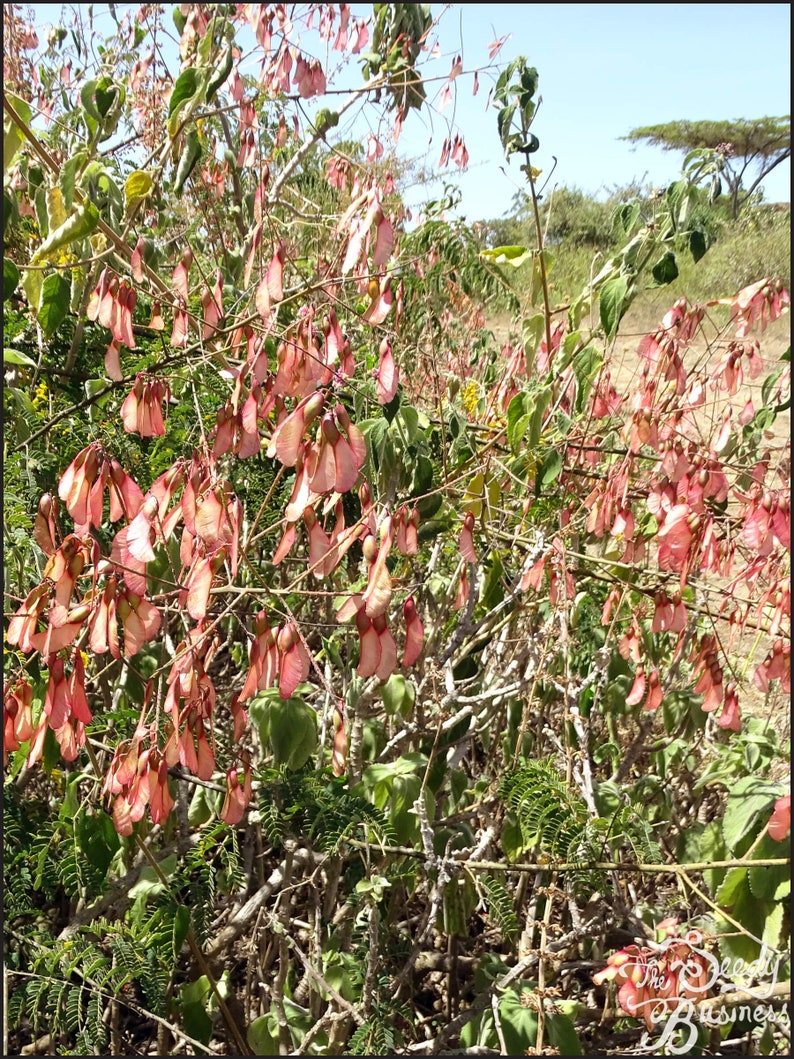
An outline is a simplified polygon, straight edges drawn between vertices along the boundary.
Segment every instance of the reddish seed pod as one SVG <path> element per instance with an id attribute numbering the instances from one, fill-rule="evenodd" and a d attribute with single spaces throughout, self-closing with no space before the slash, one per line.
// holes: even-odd
<path id="1" fill-rule="evenodd" d="M 85 565 L 85 557 L 82 551 L 80 551 L 72 557 L 68 566 L 68 570 L 71 577 L 76 578 L 82 571 Z"/>
<path id="2" fill-rule="evenodd" d="M 159 503 L 156 497 L 149 495 L 142 506 L 142 512 L 147 520 L 152 521 L 159 511 Z"/>
<path id="3" fill-rule="evenodd" d="M 322 432 L 326 439 L 332 446 L 336 444 L 340 436 L 339 431 L 330 414 L 324 417 L 321 424 Z"/>
<path id="4" fill-rule="evenodd" d="M 325 403 L 325 398 L 324 394 L 320 392 L 316 392 L 308 401 L 304 409 L 304 420 L 307 427 L 312 423 L 323 410 Z"/>
<path id="5" fill-rule="evenodd" d="M 84 602 L 71 609 L 67 615 L 67 622 L 72 623 L 84 621 L 91 611 L 91 604 Z"/>
<path id="6" fill-rule="evenodd" d="M 277 641 L 279 651 L 283 654 L 290 650 L 296 642 L 296 637 L 295 630 L 289 625 L 282 628 L 279 632 Z"/>
<path id="7" fill-rule="evenodd" d="M 87 481 L 93 484 L 97 476 L 99 468 L 99 456 L 95 447 L 92 446 L 89 450 L 84 463 L 84 474 Z"/>

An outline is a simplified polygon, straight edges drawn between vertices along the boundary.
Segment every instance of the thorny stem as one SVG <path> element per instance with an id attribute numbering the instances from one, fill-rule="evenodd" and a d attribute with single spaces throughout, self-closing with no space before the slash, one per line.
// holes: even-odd
<path id="1" fill-rule="evenodd" d="M 537 992 L 538 999 L 536 1048 L 537 1054 L 543 1054 L 543 1039 L 545 1027 L 545 979 L 546 961 L 545 957 L 548 938 L 548 933 L 556 891 L 556 873 L 552 875 L 550 884 L 546 889 L 546 903 L 542 922 L 539 949 L 538 977 Z"/>

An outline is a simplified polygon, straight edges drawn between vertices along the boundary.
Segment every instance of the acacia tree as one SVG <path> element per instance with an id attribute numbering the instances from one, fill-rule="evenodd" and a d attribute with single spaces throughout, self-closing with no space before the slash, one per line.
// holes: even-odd
<path id="1" fill-rule="evenodd" d="M 532 157 L 537 72 L 519 60 L 496 79 L 497 129 L 507 153 L 523 153 L 538 245 L 494 248 L 478 258 L 473 234 L 429 204 L 424 222 L 409 233 L 384 143 L 429 97 L 422 61 L 433 21 L 423 5 L 375 5 L 370 18 L 327 5 L 180 5 L 172 9 L 181 68 L 171 70 L 163 47 L 171 25 L 157 5 L 144 5 L 103 40 L 80 22 L 54 34 L 35 66 L 36 33 L 10 12 L 6 101 L 6 489 L 5 886 L 11 1047 L 63 1053 L 433 1054 L 448 1047 L 575 1054 L 610 1049 L 618 1018 L 627 1049 L 677 1004 L 709 992 L 639 943 L 609 957 L 609 938 L 664 936 L 705 973 L 711 954 L 742 960 L 785 945 L 787 803 L 769 708 L 776 687 L 790 688 L 789 447 L 770 432 L 790 393 L 787 361 L 765 366 L 756 333 L 787 310 L 788 295 L 773 277 L 702 307 L 679 300 L 637 348 L 638 371 L 619 378 L 613 356 L 621 319 L 643 282 L 670 282 L 677 252 L 705 251 L 687 218 L 701 191 L 676 181 L 650 221 L 629 205 L 621 214 L 625 242 L 563 317 L 552 312 Z M 485 325 L 485 303 L 508 292 L 499 270 L 530 260 L 532 279 L 511 340 L 500 346 Z M 331 64 L 359 54 L 365 79 L 338 97 L 329 86 Z M 345 149 L 344 117 L 369 105 L 365 156 Z M 454 55 L 437 102 L 480 80 Z M 463 135 L 450 126 L 438 165 L 467 164 Z M 687 889 L 687 920 L 709 934 L 705 949 L 671 914 L 681 899 L 671 883 Z M 312 22 L 330 59 L 323 63 L 306 49 Z M 620 1015 L 604 993 L 610 977 L 620 983 Z M 575 977 L 584 959 L 603 970 L 591 981 Z M 744 398 L 746 380 L 764 378 L 762 392 Z"/>
<path id="2" fill-rule="evenodd" d="M 790 116 L 713 121 L 706 120 L 698 121 L 682 120 L 635 128 L 624 139 L 634 142 L 646 141 L 667 151 L 673 150 L 690 152 L 705 149 L 716 152 L 720 159 L 719 174 L 727 184 L 733 218 L 737 218 L 744 203 L 747 202 L 769 173 L 790 156 Z M 714 190 L 719 195 L 719 183 Z"/>

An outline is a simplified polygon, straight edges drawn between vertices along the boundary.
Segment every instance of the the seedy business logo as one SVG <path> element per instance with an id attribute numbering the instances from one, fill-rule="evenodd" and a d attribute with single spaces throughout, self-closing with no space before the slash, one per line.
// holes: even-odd
<path id="1" fill-rule="evenodd" d="M 784 956 L 764 946 L 758 958 L 750 963 L 738 958 L 719 958 L 710 950 L 707 938 L 699 930 L 690 930 L 681 936 L 677 935 L 678 920 L 668 919 L 658 926 L 666 936 L 654 949 L 632 945 L 611 955 L 604 970 L 592 977 L 596 985 L 612 979 L 619 985 L 618 1002 L 627 1014 L 644 1019 L 647 1029 L 640 1043 L 641 1050 L 678 1055 L 689 1054 L 697 1041 L 699 1024 L 711 1027 L 729 1024 L 736 1020 L 748 1021 L 760 1027 L 773 1019 L 788 1019 L 787 1011 L 776 1012 L 771 1004 Z"/>
<path id="2" fill-rule="evenodd" d="M 665 1048 L 670 1055 L 688 1054 L 697 1042 L 699 1023 L 711 1027 L 731 1024 L 735 1020 L 750 1021 L 760 1026 L 779 1016 L 772 1006 L 764 1003 L 772 998 L 784 956 L 763 946 L 759 958 L 749 964 L 741 959 L 727 957 L 721 960 L 706 948 L 704 935 L 693 929 L 685 935 L 689 953 L 683 959 L 679 938 L 666 938 L 659 948 L 659 960 L 664 961 L 668 952 L 673 954 L 667 965 L 679 987 L 678 997 L 669 997 L 666 1003 L 650 1004 L 650 1020 L 654 1027 L 662 1027 L 662 1034 L 651 1043 L 647 1031 L 643 1036 L 640 1046 L 654 1050 Z M 647 969 L 651 986 L 658 988 L 661 984 L 656 980 L 658 964 L 655 960 Z M 718 1004 L 720 996 L 731 1001 Z M 734 999 L 738 993 L 744 996 L 742 1000 Z M 683 1037 L 677 1035 L 677 1031 L 684 1031 Z M 710 996 L 714 998 L 714 1003 L 707 1002 Z"/>

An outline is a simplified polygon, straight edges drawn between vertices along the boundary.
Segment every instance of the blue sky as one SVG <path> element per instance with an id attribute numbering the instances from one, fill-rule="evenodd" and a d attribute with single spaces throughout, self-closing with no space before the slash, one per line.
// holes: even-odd
<path id="1" fill-rule="evenodd" d="M 439 40 L 440 56 L 427 61 L 428 97 L 431 103 L 446 80 L 454 57 L 461 53 L 465 73 L 454 82 L 454 101 L 440 115 L 412 112 L 407 118 L 398 148 L 401 153 L 426 160 L 427 169 L 435 171 L 452 115 L 463 132 L 470 157 L 468 172 L 461 173 L 451 163 L 429 187 L 417 188 L 408 196 L 411 206 L 443 193 L 445 182 L 458 184 L 463 194 L 458 212 L 471 221 L 501 216 L 509 211 L 515 191 L 524 186 L 517 158 L 506 165 L 496 130 L 496 110 L 486 105 L 495 77 L 482 71 L 478 95 L 472 96 L 473 70 L 488 66 L 488 44 L 496 38 L 510 35 L 496 60 L 504 64 L 521 53 L 538 71 L 541 102 L 533 128 L 542 145 L 532 161 L 547 177 L 557 157 L 552 182 L 596 193 L 638 180 L 661 186 L 677 178 L 683 155 L 619 140 L 633 127 L 679 119 L 749 118 L 784 115 L 790 111 L 790 7 L 786 4 L 591 4 L 432 4 L 433 15 L 441 18 L 429 41 Z M 789 201 L 791 170 L 786 160 L 764 182 L 767 201 Z M 46 23 L 59 18 L 56 5 L 34 5 L 37 22 Z M 106 4 L 93 4 L 97 26 L 109 31 L 112 25 Z M 339 133 L 366 138 L 367 122 L 359 117 L 350 128 L 340 124 Z M 361 84 L 360 64 L 353 58 L 340 84 Z M 370 14 L 371 5 L 352 4 L 354 15 Z M 390 143 L 386 127 L 371 130 Z M 310 51 L 316 34 L 301 42 Z M 138 5 L 117 4 L 118 11 Z"/>
<path id="2" fill-rule="evenodd" d="M 548 174 L 554 156 L 559 160 L 552 181 L 594 192 L 644 178 L 659 186 L 678 176 L 683 155 L 643 145 L 635 146 L 618 139 L 634 127 L 680 119 L 711 119 L 786 115 L 790 110 L 790 7 L 786 4 L 656 4 L 634 5 L 600 4 L 455 4 L 442 20 L 439 33 L 443 57 L 434 61 L 446 73 L 453 55 L 461 50 L 466 70 L 486 61 L 488 42 L 511 33 L 499 56 L 507 61 L 522 53 L 538 71 L 541 103 L 533 128 L 542 144 L 534 163 Z M 482 77 L 479 95 L 471 98 L 471 77 L 457 78 L 457 119 L 463 126 L 470 157 L 470 171 L 459 179 L 464 196 L 461 211 L 470 219 L 503 215 L 521 181 L 518 159 L 505 166 L 496 130 L 495 111 L 485 112 L 487 85 Z M 769 175 L 764 187 L 768 201 L 790 201 L 791 168 L 789 159 Z M 403 135 L 417 153 L 426 148 L 428 134 L 419 115 L 413 113 Z M 435 162 L 444 134 L 439 127 L 429 158 Z"/>

